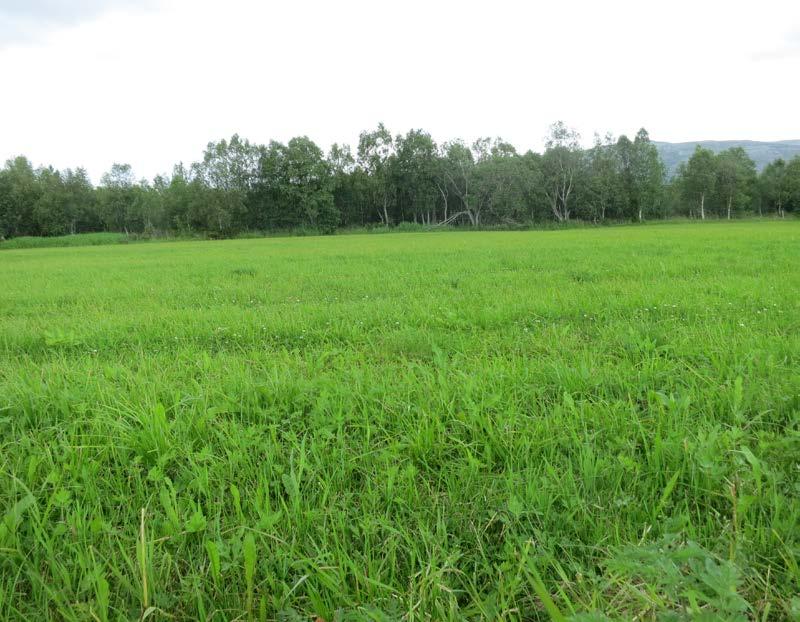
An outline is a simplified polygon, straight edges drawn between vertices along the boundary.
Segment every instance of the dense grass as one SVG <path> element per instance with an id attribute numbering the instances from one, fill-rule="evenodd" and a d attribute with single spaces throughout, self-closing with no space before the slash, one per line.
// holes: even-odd
<path id="1" fill-rule="evenodd" d="M 48 237 L 22 236 L 5 240 L 0 239 L 0 251 L 16 249 L 89 246 L 143 242 L 193 241 L 226 238 L 217 233 L 205 232 L 183 233 L 173 232 L 139 233 L 99 232 Z M 574 220 L 566 222 L 549 221 L 521 223 L 508 223 L 482 226 L 478 229 L 470 227 L 466 230 L 497 231 L 559 230 L 613 226 L 642 226 L 643 223 L 633 223 L 629 220 L 619 221 L 607 219 L 600 224 L 588 221 Z M 464 230 L 464 227 L 452 226 L 424 225 L 412 222 L 402 222 L 390 227 L 379 226 L 342 228 L 336 230 L 335 234 L 344 235 L 431 232 L 440 233 L 445 231 Z M 323 231 L 307 227 L 298 227 L 290 229 L 265 231 L 253 230 L 240 232 L 229 236 L 238 239 L 247 239 L 281 237 L 300 237 L 326 235 Z M 683 218 L 675 217 L 665 220 L 656 220 L 648 222 L 646 226 L 680 224 L 694 222 Z M 775 220 L 771 217 L 766 219 L 750 216 L 747 222 L 761 222 Z"/>
<path id="2" fill-rule="evenodd" d="M 552 619 L 787 619 L 800 613 L 800 222 L 685 225 L 548 232 L 393 234 L 8 251 L 0 255 L 0 611 L 5 619 L 55 620 L 208 619 L 359 620 Z"/>
<path id="3" fill-rule="evenodd" d="M 34 248 L 70 247 L 104 245 L 124 243 L 129 240 L 129 236 L 123 233 L 107 232 L 87 233 L 49 237 L 23 236 L 0 241 L 0 250 Z"/>

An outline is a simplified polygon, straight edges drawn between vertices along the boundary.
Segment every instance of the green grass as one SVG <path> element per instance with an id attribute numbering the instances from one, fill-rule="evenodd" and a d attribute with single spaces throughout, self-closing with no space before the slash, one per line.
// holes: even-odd
<path id="1" fill-rule="evenodd" d="M 800 222 L 691 224 L 561 231 L 399 234 L 192 242 L 10 251 L 0 254 L 0 617 L 18 620 L 408 620 L 508 619 L 785 620 L 800 613 Z"/>
<path id="2" fill-rule="evenodd" d="M 4 250 L 32 248 L 71 247 L 116 244 L 124 243 L 129 241 L 129 236 L 123 233 L 105 232 L 87 233 L 49 237 L 23 236 L 0 241 L 0 250 Z"/>
<path id="3" fill-rule="evenodd" d="M 22 236 L 0 241 L 0 251 L 16 249 L 70 247 L 155 242 L 196 241 L 221 238 L 218 234 L 206 232 L 172 232 L 144 233 L 96 232 L 47 237 L 31 236 Z M 478 230 L 485 231 L 527 231 L 531 230 L 546 231 L 604 227 L 673 225 L 693 222 L 698 225 L 714 223 L 711 219 L 702 223 L 678 217 L 663 220 L 655 220 L 645 224 L 628 221 L 607 220 L 600 224 L 587 221 L 574 220 L 567 222 L 544 221 L 514 224 L 510 223 L 482 226 L 478 229 L 468 228 L 473 232 Z M 336 235 L 382 234 L 431 232 L 436 233 L 459 230 L 456 226 L 432 226 L 409 222 L 403 222 L 391 227 L 385 227 L 377 224 L 367 227 L 340 228 L 335 231 Z M 265 231 L 253 230 L 239 232 L 230 237 L 238 239 L 253 239 L 283 237 L 302 237 L 324 235 L 322 231 L 306 227 L 299 227 L 290 229 Z M 764 218 L 749 216 L 745 222 L 756 223 L 776 220 L 772 217 Z"/>

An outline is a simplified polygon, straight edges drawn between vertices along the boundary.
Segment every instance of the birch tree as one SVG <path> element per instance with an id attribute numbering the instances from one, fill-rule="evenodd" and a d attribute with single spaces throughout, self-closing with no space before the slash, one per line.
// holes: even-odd
<path id="1" fill-rule="evenodd" d="M 461 209 L 457 212 L 448 216 L 443 222 L 450 222 L 465 214 L 472 225 L 477 224 L 475 209 L 474 185 L 475 179 L 475 159 L 471 150 L 461 140 L 446 143 L 444 150 L 443 172 L 452 193 L 461 203 Z"/>
<path id="2" fill-rule="evenodd" d="M 545 185 L 545 191 L 554 217 L 560 222 L 569 220 L 572 207 L 570 202 L 574 193 L 585 163 L 585 155 L 580 146 L 580 136 L 577 131 L 566 126 L 561 120 L 550 126 L 550 131 L 545 143 L 546 149 L 542 159 L 542 163 Z"/>
<path id="3" fill-rule="evenodd" d="M 724 205 L 727 219 L 731 219 L 733 211 L 745 206 L 749 203 L 756 179 L 755 164 L 741 147 L 737 147 L 720 152 L 716 157 L 716 186 L 721 198 L 720 204 Z"/>
<path id="4" fill-rule="evenodd" d="M 392 162 L 395 156 L 395 145 L 391 134 L 381 122 L 377 129 L 371 132 L 364 132 L 360 133 L 357 155 L 359 164 L 368 175 L 374 201 L 382 224 L 387 226 L 391 223 L 389 209 L 394 198 L 394 188 L 391 176 L 391 170 Z"/>
<path id="5" fill-rule="evenodd" d="M 681 182 L 683 195 L 687 201 L 698 205 L 700 218 L 705 220 L 706 214 L 706 200 L 713 194 L 716 183 L 716 166 L 714 153 L 698 145 L 682 171 L 682 177 Z"/>

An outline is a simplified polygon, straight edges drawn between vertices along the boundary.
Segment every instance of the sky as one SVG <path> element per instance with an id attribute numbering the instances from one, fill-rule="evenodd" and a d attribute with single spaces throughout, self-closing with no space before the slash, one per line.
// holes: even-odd
<path id="1" fill-rule="evenodd" d="M 438 140 L 500 136 L 522 150 L 541 149 L 549 125 L 558 119 L 577 129 L 589 145 L 594 132 L 632 135 L 643 126 L 654 140 L 674 141 L 740 139 L 765 140 L 800 139 L 800 3 L 796 0 L 676 0 L 598 1 L 412 0 L 397 2 L 338 0 L 247 1 L 235 0 L 0 0 L 0 161 L 23 153 L 37 165 L 86 168 L 95 183 L 114 162 L 130 163 L 140 178 L 170 172 L 174 163 L 200 160 L 207 142 L 238 134 L 260 144 L 306 134 L 326 150 L 334 142 L 356 145 L 359 132 L 383 122 L 394 134 L 421 127 Z"/>

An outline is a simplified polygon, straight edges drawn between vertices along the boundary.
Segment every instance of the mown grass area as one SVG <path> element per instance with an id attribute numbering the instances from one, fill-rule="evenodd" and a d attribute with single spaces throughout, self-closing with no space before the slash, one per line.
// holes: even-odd
<path id="1" fill-rule="evenodd" d="M 0 611 L 5 619 L 54 620 L 480 620 L 656 620 L 784 620 L 800 615 L 800 222 L 706 224 L 540 232 L 390 234 L 7 251 L 0 255 Z"/>

